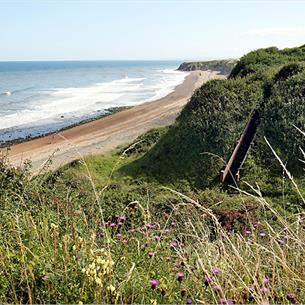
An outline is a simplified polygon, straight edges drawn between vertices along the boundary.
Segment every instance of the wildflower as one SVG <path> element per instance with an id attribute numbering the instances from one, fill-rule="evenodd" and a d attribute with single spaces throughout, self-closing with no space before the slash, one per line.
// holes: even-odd
<path id="1" fill-rule="evenodd" d="M 231 299 L 229 299 L 221 298 L 219 301 L 220 304 L 228 305 L 232 305 L 235 304 L 235 301 Z"/>
<path id="2" fill-rule="evenodd" d="M 116 224 L 114 223 L 110 223 L 110 227 L 113 228 L 117 227 L 116 226 Z"/>
<path id="3" fill-rule="evenodd" d="M 148 253 L 149 258 L 150 257 L 154 257 L 155 256 L 155 252 L 151 251 L 149 252 Z"/>
<path id="4" fill-rule="evenodd" d="M 156 289 L 158 284 L 159 284 L 159 281 L 155 279 L 151 280 L 149 282 L 151 286 L 152 289 Z"/>
<path id="5" fill-rule="evenodd" d="M 287 300 L 293 303 L 297 303 L 296 297 L 295 294 L 291 293 L 287 294 Z"/>
<path id="6" fill-rule="evenodd" d="M 250 287 L 249 290 L 250 293 L 254 293 L 254 288 L 252 287 Z"/>
<path id="7" fill-rule="evenodd" d="M 156 241 L 160 241 L 161 237 L 159 236 L 154 236 L 153 240 L 154 239 Z"/>
<path id="8" fill-rule="evenodd" d="M 149 223 L 150 224 L 146 224 L 145 227 L 148 229 L 152 229 L 155 227 L 153 225 Z"/>
<path id="9" fill-rule="evenodd" d="M 118 226 L 122 226 L 123 224 L 123 222 L 118 222 Z"/>
<path id="10" fill-rule="evenodd" d="M 267 289 L 269 288 L 263 287 L 260 289 L 260 292 L 263 294 L 267 294 L 269 290 Z"/>
<path id="11" fill-rule="evenodd" d="M 182 272 L 178 272 L 177 275 L 177 279 L 179 282 L 183 282 L 182 281 L 184 277 L 184 273 Z"/>
<path id="12" fill-rule="evenodd" d="M 112 292 L 116 291 L 115 290 L 115 287 L 114 286 L 110 284 L 107 288 L 107 290 L 111 291 Z"/>
<path id="13" fill-rule="evenodd" d="M 116 237 L 120 239 L 122 236 L 121 232 L 120 234 L 119 232 L 116 236 L 118 236 Z"/>
<path id="14" fill-rule="evenodd" d="M 258 234 L 262 237 L 265 237 L 266 235 L 266 233 L 265 232 L 261 232 Z"/>
<path id="15" fill-rule="evenodd" d="M 205 281 L 204 282 L 207 287 L 210 283 L 214 282 L 213 281 L 213 278 L 211 278 L 206 275 L 205 277 Z"/>
<path id="16" fill-rule="evenodd" d="M 118 219 L 122 222 L 124 222 L 126 219 L 126 217 L 121 215 L 121 216 L 118 217 Z"/>
<path id="17" fill-rule="evenodd" d="M 245 230 L 244 234 L 245 232 L 245 235 L 250 235 L 251 233 L 251 231 L 249 230 Z"/>
<path id="18" fill-rule="evenodd" d="M 176 222 L 172 222 L 171 225 L 172 227 L 176 227 Z"/>
<path id="19" fill-rule="evenodd" d="M 170 245 L 172 249 L 176 250 L 177 246 L 178 248 L 178 243 L 175 241 L 171 241 Z"/>
<path id="20" fill-rule="evenodd" d="M 182 288 L 180 293 L 181 293 L 182 298 L 183 297 L 186 296 L 187 290 L 186 288 Z"/>
<path id="21" fill-rule="evenodd" d="M 128 240 L 124 239 L 123 242 L 126 246 L 128 244 Z"/>
<path id="22" fill-rule="evenodd" d="M 270 281 L 269 277 L 265 277 L 263 280 L 263 283 L 266 285 L 268 285 Z"/>
<path id="23" fill-rule="evenodd" d="M 213 287 L 215 291 L 219 291 L 218 292 L 222 291 L 222 287 L 219 285 L 217 285 Z"/>
<path id="24" fill-rule="evenodd" d="M 219 268 L 215 267 L 213 269 L 212 267 L 212 272 L 214 275 L 218 275 L 222 272 L 221 271 Z"/>
<path id="25" fill-rule="evenodd" d="M 191 297 L 187 297 L 186 300 L 186 304 L 192 304 L 193 302 Z"/>

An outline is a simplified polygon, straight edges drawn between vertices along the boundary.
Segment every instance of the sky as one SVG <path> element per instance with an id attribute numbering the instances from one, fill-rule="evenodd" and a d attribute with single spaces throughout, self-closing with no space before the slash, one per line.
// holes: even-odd
<path id="1" fill-rule="evenodd" d="M 0 61 L 21 60 L 122 60 L 126 59 L 150 60 L 154 59 L 201 60 L 223 58 L 237 58 L 251 50 L 264 47 L 275 46 L 281 48 L 305 45 L 305 1 L 277 1 L 259 0 L 255 1 L 245 0 L 235 1 L 223 0 L 203 1 L 197 0 L 181 1 L 165 0 L 111 1 L 35 0 L 0 0 Z"/>

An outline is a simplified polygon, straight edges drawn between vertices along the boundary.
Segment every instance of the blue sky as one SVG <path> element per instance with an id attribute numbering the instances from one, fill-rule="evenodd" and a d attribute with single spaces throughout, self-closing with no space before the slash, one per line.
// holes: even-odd
<path id="1" fill-rule="evenodd" d="M 71 1 L 38 1 L 11 1 L 0 0 L 0 35 L 1 39 L 0 60 L 82 60 L 115 59 L 177 59 L 182 60 L 238 57 L 249 51 L 260 47 L 275 46 L 282 48 L 305 44 L 305 1 L 225 1 L 160 1 Z"/>

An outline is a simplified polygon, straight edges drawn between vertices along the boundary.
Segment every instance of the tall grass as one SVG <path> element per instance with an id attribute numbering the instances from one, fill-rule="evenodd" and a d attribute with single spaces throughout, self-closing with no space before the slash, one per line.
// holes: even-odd
<path id="1" fill-rule="evenodd" d="M 260 209 L 262 217 L 256 219 L 245 203 L 243 213 L 228 213 L 227 218 L 233 218 L 233 222 L 242 222 L 238 230 L 226 227 L 211 207 L 220 203 L 216 201 L 212 203 L 168 189 L 154 188 L 150 185 L 140 185 L 142 195 L 123 204 L 114 194 L 120 192 L 125 194 L 132 190 L 125 187 L 126 181 L 118 182 L 106 177 L 97 186 L 89 166 L 85 163 L 84 171 L 87 177 L 75 186 L 65 174 L 44 175 L 32 178 L 27 170 L 13 169 L 3 160 L 1 169 L 0 266 L 0 301 L 4 303 L 148 303 L 179 303 L 226 304 L 301 303 L 305 301 L 305 212 L 283 215 L 271 201 L 264 198 L 258 190 L 248 193 L 241 190 L 232 200 L 244 202 L 250 198 Z M 173 199 L 162 204 L 162 197 L 152 197 L 154 192 L 164 192 Z M 107 191 L 111 187 L 113 197 L 112 206 L 108 206 Z M 62 176 L 56 183 L 52 181 L 56 175 Z M 112 164 L 119 165 L 111 159 Z"/>

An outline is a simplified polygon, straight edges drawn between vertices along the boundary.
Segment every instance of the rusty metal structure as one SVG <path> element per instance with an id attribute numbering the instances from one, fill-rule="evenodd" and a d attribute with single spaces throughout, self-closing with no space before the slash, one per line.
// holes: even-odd
<path id="1" fill-rule="evenodd" d="M 251 114 L 247 124 L 239 140 L 236 145 L 234 150 L 225 168 L 221 171 L 220 175 L 220 179 L 222 183 L 234 181 L 239 181 L 239 171 L 245 161 L 246 157 L 256 133 L 258 127 L 260 123 L 260 118 L 259 113 L 255 108 Z"/>

